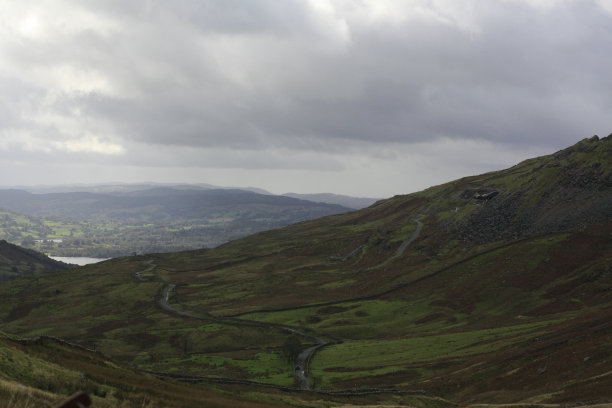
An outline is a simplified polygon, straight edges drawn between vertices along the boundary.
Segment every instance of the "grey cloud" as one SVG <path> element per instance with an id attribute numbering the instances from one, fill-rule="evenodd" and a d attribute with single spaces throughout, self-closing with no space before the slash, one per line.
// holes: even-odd
<path id="1" fill-rule="evenodd" d="M 519 150 L 526 145 L 562 147 L 583 136 L 609 131 L 609 114 L 612 110 L 612 17 L 598 9 L 593 2 L 565 2 L 544 11 L 519 3 L 474 1 L 474 31 L 451 23 L 416 18 L 400 23 L 365 22 L 342 8 L 326 22 L 303 1 L 230 1 L 134 1 L 82 2 L 76 6 L 115 22 L 105 29 L 92 28 L 48 37 L 44 41 L 6 45 L 3 51 L 16 73 L 21 68 L 44 79 L 45 72 L 66 64 L 77 72 L 98 74 L 108 82 L 108 88 L 74 91 L 46 88 L 38 81 L 22 78 L 22 83 L 14 86 L 10 77 L 0 82 L 4 96 L 0 97 L 0 126 L 15 128 L 43 137 L 75 137 L 74 131 L 89 132 L 125 146 L 193 146 L 200 149 L 264 152 L 271 148 L 339 154 L 348 151 L 377 155 L 375 146 L 390 143 L 410 144 L 443 139 L 492 141 Z M 270 162 L 246 154 L 224 159 L 227 166 L 261 168 Z M 40 112 L 65 118 L 68 124 L 24 122 L 19 111 L 34 116 Z M 145 156 L 132 156 L 132 149 L 126 155 L 112 159 L 142 165 Z M 333 30 L 346 24 L 346 38 Z M 306 160 L 297 164 L 307 167 Z"/>
<path id="2" fill-rule="evenodd" d="M 35 144 L 27 148 L 14 144 L 10 147 L 10 154 L 6 154 L 0 144 L 0 161 L 6 163 L 22 164 L 31 163 L 44 163 L 49 166 L 53 166 L 69 164 L 78 166 L 87 165 L 93 165 L 115 167 L 123 167 L 135 166 L 145 168 L 190 168 L 293 170 L 329 171 L 334 172 L 345 170 L 345 166 L 338 157 L 309 152 L 290 151 L 272 148 L 261 151 L 238 150 L 229 148 L 207 148 L 172 146 L 167 146 L 162 150 L 149 145 L 135 143 L 131 143 L 126 146 L 126 152 L 103 154 L 89 150 L 77 150 L 71 151 L 50 145 L 44 146 Z"/>
<path id="3" fill-rule="evenodd" d="M 268 33 L 282 35 L 294 32 L 299 32 L 299 28 L 308 25 L 309 10 L 305 2 L 294 0 L 288 0 L 281 2 L 270 0 L 249 1 L 245 0 L 226 0 L 222 2 L 207 0 L 203 1 L 195 0 L 174 0 L 171 5 L 163 1 L 133 1 L 127 2 L 119 0 L 100 2 L 89 2 L 86 7 L 107 15 L 114 19 L 124 19 L 131 22 L 136 21 L 153 21 L 161 26 L 165 24 L 172 25 L 179 23 L 183 25 L 190 25 L 205 33 L 214 33 L 243 35 Z"/>

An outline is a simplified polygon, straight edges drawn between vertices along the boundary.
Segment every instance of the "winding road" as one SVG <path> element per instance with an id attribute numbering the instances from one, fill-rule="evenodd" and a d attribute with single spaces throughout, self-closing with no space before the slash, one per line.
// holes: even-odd
<path id="1" fill-rule="evenodd" d="M 300 389 L 305 390 L 309 390 L 311 389 L 309 381 L 307 377 L 308 368 L 309 360 L 314 353 L 320 348 L 329 343 L 324 340 L 318 339 L 319 341 L 317 345 L 308 348 L 304 350 L 297 356 L 295 370 L 295 375 L 300 388 Z"/>
<path id="2" fill-rule="evenodd" d="M 179 310 L 173 307 L 168 304 L 170 292 L 176 289 L 176 284 L 168 283 L 164 287 L 162 291 L 162 295 L 159 303 L 162 309 L 180 316 L 196 319 L 202 320 L 206 319 L 201 316 L 195 315 L 195 314 Z"/>
<path id="3" fill-rule="evenodd" d="M 309 381 L 307 376 L 309 360 L 319 348 L 320 348 L 330 343 L 324 339 L 301 332 L 292 328 L 287 328 L 286 331 L 315 341 L 318 344 L 307 348 L 298 354 L 295 361 L 295 376 L 301 390 L 309 390 L 311 389 Z"/>
<path id="4" fill-rule="evenodd" d="M 167 312 L 175 314 L 179 316 L 201 320 L 206 320 L 213 319 L 220 323 L 225 323 L 235 325 L 255 326 L 287 332 L 315 342 L 316 344 L 308 347 L 300 352 L 295 360 L 294 375 L 301 390 L 310 390 L 311 388 L 308 376 L 308 364 L 317 350 L 330 343 L 324 339 L 301 331 L 294 327 L 241 319 L 234 317 L 215 316 L 208 314 L 204 316 L 177 309 L 169 304 L 170 293 L 176 289 L 176 284 L 165 282 L 159 278 L 164 284 L 161 291 L 161 296 L 159 302 L 160 307 Z M 416 218 L 417 227 L 413 234 L 401 244 L 394 254 L 380 264 L 366 269 L 369 271 L 378 269 L 386 266 L 398 258 L 403 255 L 408 246 L 419 237 L 422 227 L 422 222 Z M 134 273 L 134 277 L 140 281 L 144 282 L 149 280 L 143 278 L 141 274 L 153 271 L 157 266 L 151 258 L 146 262 L 148 266 L 142 271 Z"/>
<path id="5" fill-rule="evenodd" d="M 379 269 L 388 265 L 395 260 L 403 255 L 408 246 L 419 237 L 423 225 L 420 219 L 416 219 L 417 227 L 413 234 L 407 239 L 403 242 L 393 255 L 386 260 L 380 264 L 366 269 L 368 271 Z"/>
<path id="6" fill-rule="evenodd" d="M 302 337 L 316 342 L 317 344 L 302 351 L 297 357 L 295 361 L 294 374 L 301 390 L 311 390 L 309 381 L 307 377 L 307 365 L 309 360 L 317 349 L 329 343 L 322 338 L 305 333 L 289 326 L 252 321 L 248 321 L 234 318 L 214 317 L 210 315 L 204 317 L 188 312 L 179 310 L 169 304 L 170 293 L 175 290 L 177 284 L 167 283 L 163 286 L 159 303 L 161 308 L 171 313 L 184 317 L 202 320 L 206 320 L 213 318 L 220 323 L 228 323 L 234 325 L 245 325 L 262 327 L 282 331 Z"/>
<path id="7" fill-rule="evenodd" d="M 153 263 L 153 260 L 149 260 L 145 263 L 149 266 L 145 269 L 134 273 L 135 278 L 142 282 L 146 282 L 147 280 L 142 277 L 142 273 L 146 273 L 150 272 L 156 268 L 158 266 Z"/>

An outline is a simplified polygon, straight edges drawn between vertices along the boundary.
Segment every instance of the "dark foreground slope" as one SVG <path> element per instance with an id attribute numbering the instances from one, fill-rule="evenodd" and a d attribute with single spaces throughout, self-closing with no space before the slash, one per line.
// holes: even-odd
<path id="1" fill-rule="evenodd" d="M 38 252 L 11 244 L 3 240 L 0 240 L 0 281 L 15 279 L 28 275 L 53 272 L 55 271 L 69 269 L 71 265 L 56 261 Z"/>
<path id="2" fill-rule="evenodd" d="M 39 278 L 23 279 L 0 287 L 1 330 L 26 336 L 49 334 L 104 351 L 120 360 L 148 370 L 170 372 L 176 375 L 242 379 L 292 387 L 295 373 L 304 370 L 310 386 L 318 390 L 419 390 L 464 405 L 481 403 L 562 404 L 612 403 L 612 190 L 610 186 L 612 138 L 600 139 L 589 139 L 554 155 L 529 160 L 503 171 L 465 178 L 420 192 L 383 201 L 367 209 L 314 220 L 236 240 L 215 249 L 124 258 Z M 324 344 L 299 367 L 291 361 L 297 351 Z"/>
<path id="3" fill-rule="evenodd" d="M 62 340 L 43 336 L 32 339 L 13 338 L 0 332 L 0 406 L 14 408 L 54 406 L 77 391 L 86 391 L 90 397 L 94 408 L 169 408 L 222 407 L 258 408 L 271 407 L 326 407 L 331 405 L 351 407 L 351 397 L 340 395 L 325 395 L 326 402 L 321 401 L 321 395 L 300 393 L 296 390 L 257 386 L 228 381 L 211 381 L 207 383 L 187 382 L 139 371 L 110 359 L 99 352 L 68 343 Z M 362 395 L 360 402 L 376 405 L 394 403 L 419 407 L 426 406 L 451 407 L 448 403 L 423 396 L 393 395 Z"/>

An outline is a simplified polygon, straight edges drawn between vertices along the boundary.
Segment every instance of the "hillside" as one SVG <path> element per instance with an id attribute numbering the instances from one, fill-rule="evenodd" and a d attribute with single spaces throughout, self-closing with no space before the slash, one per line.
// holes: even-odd
<path id="1" fill-rule="evenodd" d="M 60 262 L 56 261 L 40 253 L 11 244 L 3 240 L 0 240 L 0 281 L 16 279 L 24 276 L 45 273 L 55 272 L 55 271 L 68 269 L 73 266 Z"/>
<path id="2" fill-rule="evenodd" d="M 8 301 L 0 305 L 0 330 L 23 336 L 54 335 L 99 350 L 127 364 L 143 369 L 186 377 L 229 378 L 315 390 L 315 399 L 328 400 L 327 390 L 353 390 L 353 394 L 368 390 L 388 396 L 422 390 L 429 397 L 444 398 L 419 404 L 509 404 L 558 406 L 612 403 L 612 187 L 612 137 L 586 139 L 558 153 L 528 160 L 506 170 L 465 178 L 419 192 L 383 200 L 363 210 L 326 217 L 252 235 L 213 249 L 122 258 L 34 279 L 23 279 L 0 286 L 0 297 Z"/>
<path id="3" fill-rule="evenodd" d="M 92 408 L 157 408 L 232 407 L 255 408 L 300 406 L 316 408 L 326 406 L 311 396 L 280 389 L 270 388 L 257 389 L 250 385 L 214 382 L 202 383 L 182 382 L 141 372 L 112 360 L 100 353 L 77 346 L 55 338 L 41 337 L 32 340 L 13 338 L 0 332 L 0 404 L 12 408 L 48 406 L 64 401 L 68 396 L 80 390 L 86 391 L 92 400 Z M 373 404 L 385 404 L 393 400 L 416 406 L 426 405 L 430 398 L 407 396 L 394 398 L 372 395 L 361 399 Z M 350 398 L 343 396 L 328 396 L 329 400 L 338 405 L 349 407 Z M 451 405 L 432 400 L 437 406 Z"/>
<path id="4" fill-rule="evenodd" d="M 157 188 L 139 189 L 135 185 L 134 189 L 104 193 L 79 192 L 35 194 L 20 190 L 0 190 L 0 227 L 0 238 L 56 256 L 88 256 L 105 258 L 128 255 L 134 253 L 167 252 L 216 246 L 227 241 L 260 231 L 277 228 L 308 219 L 350 211 L 346 207 L 291 198 L 230 189 Z"/>

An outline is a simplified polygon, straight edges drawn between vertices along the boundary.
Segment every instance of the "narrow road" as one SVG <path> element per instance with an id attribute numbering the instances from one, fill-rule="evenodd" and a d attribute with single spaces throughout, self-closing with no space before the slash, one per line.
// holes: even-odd
<path id="1" fill-rule="evenodd" d="M 329 343 L 326 340 L 303 332 L 288 326 L 258 322 L 250 320 L 244 321 L 234 318 L 214 317 L 208 314 L 206 317 L 177 309 L 169 304 L 170 293 L 175 290 L 177 284 L 169 283 L 165 283 L 162 289 L 159 304 L 161 308 L 168 312 L 184 317 L 202 320 L 215 319 L 220 323 L 226 323 L 234 325 L 241 325 L 255 326 L 287 332 L 316 342 L 317 344 L 302 351 L 296 358 L 294 369 L 294 374 L 300 389 L 305 390 L 310 390 L 310 384 L 307 375 L 307 365 L 309 360 L 316 350 Z M 151 259 L 147 262 L 149 265 L 143 272 L 151 272 L 156 266 Z M 140 276 L 140 272 L 136 272 L 135 275 L 140 281 L 147 281 Z"/>
<path id="2" fill-rule="evenodd" d="M 310 335 L 291 328 L 285 328 L 286 331 L 315 341 L 317 344 L 302 351 L 297 357 L 295 361 L 295 376 L 300 389 L 305 390 L 310 390 L 311 388 L 307 375 L 308 371 L 308 365 L 312 355 L 320 348 L 328 344 L 329 344 L 325 339 Z"/>
<path id="3" fill-rule="evenodd" d="M 159 302 L 160 307 L 168 312 L 184 317 L 202 320 L 214 319 L 221 323 L 236 325 L 255 326 L 283 331 L 289 333 L 314 341 L 316 344 L 307 348 L 300 352 L 296 359 L 294 369 L 294 375 L 301 390 L 310 390 L 311 386 L 308 377 L 308 364 L 317 350 L 330 343 L 324 339 L 301 331 L 293 327 L 275 324 L 240 319 L 236 317 L 228 317 L 208 315 L 205 317 L 188 312 L 179 310 L 168 304 L 170 293 L 175 290 L 177 284 L 171 283 L 165 283 L 162 290 Z M 422 222 L 416 219 L 417 227 L 411 236 L 403 242 L 393 255 L 380 264 L 366 270 L 374 270 L 386 266 L 398 258 L 403 255 L 408 246 L 419 237 L 422 227 Z M 141 281 L 146 281 L 141 275 L 141 273 L 151 272 L 158 266 L 151 260 L 147 261 L 148 267 L 144 270 L 134 274 L 137 279 Z"/>
<path id="4" fill-rule="evenodd" d="M 148 281 L 147 280 L 143 278 L 141 274 L 150 272 L 156 268 L 158 266 L 153 263 L 153 260 L 149 260 L 146 262 L 149 266 L 145 269 L 134 273 L 135 278 L 142 282 Z"/>
<path id="5" fill-rule="evenodd" d="M 159 303 L 162 308 L 167 311 L 181 316 L 202 320 L 206 319 L 205 318 L 191 313 L 179 310 L 173 307 L 168 304 L 170 293 L 172 291 L 175 289 L 176 285 L 171 283 L 167 283 L 164 287 L 162 291 L 162 295 Z"/>
<path id="6" fill-rule="evenodd" d="M 329 343 L 322 339 L 317 339 L 318 344 L 310 347 L 304 350 L 297 356 L 295 364 L 295 375 L 300 389 L 305 390 L 309 390 L 311 389 L 309 381 L 307 377 L 308 368 L 309 361 L 312 355 L 320 348 Z"/>

